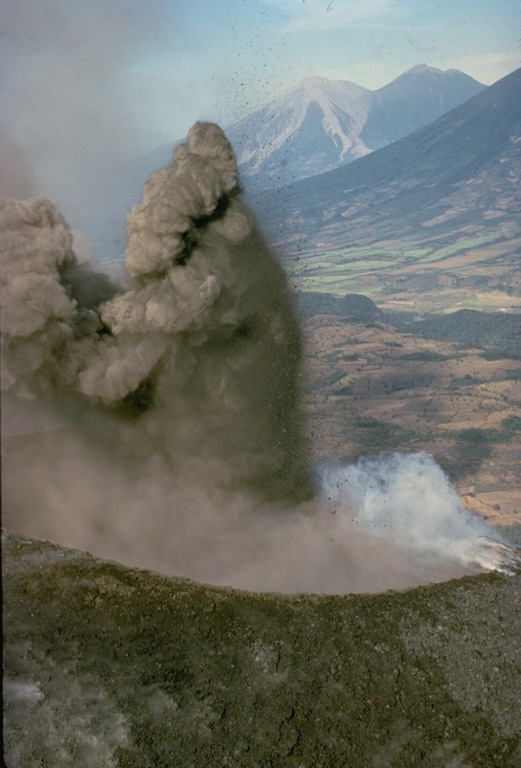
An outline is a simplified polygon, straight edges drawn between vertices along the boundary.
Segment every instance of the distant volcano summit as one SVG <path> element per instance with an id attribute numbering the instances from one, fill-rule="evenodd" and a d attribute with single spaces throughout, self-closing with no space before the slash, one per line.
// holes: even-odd
<path id="1" fill-rule="evenodd" d="M 317 76 L 307 77 L 279 98 L 248 116 L 228 129 L 228 134 L 237 154 L 239 167 L 247 186 L 252 189 L 279 187 L 338 167 L 395 141 L 426 125 L 483 90 L 485 86 L 458 70 L 443 71 L 420 63 L 387 85 L 373 92 L 349 81 L 333 81 Z"/>
<path id="2" fill-rule="evenodd" d="M 503 233 L 512 239 L 519 226 L 519 199 L 521 115 L 521 68 L 419 130 L 356 161 L 312 178 L 300 180 L 289 188 L 262 192 L 255 201 L 255 210 L 270 243 L 283 243 L 286 254 L 293 249 L 310 251 L 340 248 L 352 244 L 374 242 L 396 237 L 413 237 L 417 243 L 442 235 L 451 243 L 472 233 L 481 237 L 497 230 L 500 221 Z"/>

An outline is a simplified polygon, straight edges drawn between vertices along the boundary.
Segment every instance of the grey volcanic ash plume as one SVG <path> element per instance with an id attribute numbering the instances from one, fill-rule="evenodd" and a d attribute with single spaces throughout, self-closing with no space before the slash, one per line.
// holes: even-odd
<path id="1" fill-rule="evenodd" d="M 501 567 L 506 554 L 499 544 L 479 544 L 486 527 L 465 515 L 441 471 L 429 457 L 400 457 L 354 468 L 331 468 L 316 474 L 320 489 L 315 491 L 302 433 L 299 400 L 300 336 L 285 275 L 256 230 L 252 214 L 238 198 L 236 162 L 230 145 L 218 125 L 195 124 L 184 143 L 175 149 L 171 166 L 148 177 L 141 201 L 127 217 L 126 285 L 119 286 L 75 258 L 70 230 L 55 206 L 44 198 L 2 202 L 2 320 L 4 412 L 9 413 L 16 399 L 40 403 L 37 416 L 60 413 L 60 428 L 4 438 L 4 523 L 7 527 L 136 565 L 208 581 L 258 589 L 330 591 L 373 590 L 419 583 L 485 567 Z M 417 499 L 413 510 L 406 506 L 409 498 Z"/>
<path id="2" fill-rule="evenodd" d="M 103 275 L 95 275 L 78 265 L 73 252 L 71 234 L 57 209 L 45 199 L 3 203 L 2 228 L 7 256 L 4 265 L 3 331 L 5 344 L 5 388 L 23 396 L 73 393 L 93 404 L 102 404 L 132 424 L 125 437 L 133 442 L 139 433 L 139 450 L 162 451 L 176 467 L 189 456 L 197 456 L 219 485 L 246 485 L 269 497 L 301 498 L 311 493 L 302 450 L 298 412 L 297 373 L 300 360 L 300 340 L 284 274 L 255 229 L 251 212 L 237 199 L 237 171 L 232 149 L 219 127 L 210 124 L 195 124 L 186 143 L 176 148 L 171 166 L 150 176 L 143 190 L 143 200 L 128 217 L 127 273 L 132 281 L 126 291 L 117 292 Z"/>

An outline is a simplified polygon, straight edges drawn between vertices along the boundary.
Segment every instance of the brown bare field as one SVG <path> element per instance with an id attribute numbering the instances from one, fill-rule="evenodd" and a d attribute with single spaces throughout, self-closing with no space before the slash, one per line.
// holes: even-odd
<path id="1" fill-rule="evenodd" d="M 492 525 L 509 527 L 515 541 L 521 526 L 521 430 L 505 431 L 504 424 L 521 417 L 521 360 L 486 360 L 477 349 L 462 349 L 459 345 L 416 337 L 379 322 L 356 324 L 335 316 L 317 316 L 307 321 L 305 327 L 306 351 L 304 371 L 304 399 L 311 445 L 316 460 L 352 460 L 359 455 L 384 451 L 426 451 L 432 454 L 449 476 L 466 507 Z"/>

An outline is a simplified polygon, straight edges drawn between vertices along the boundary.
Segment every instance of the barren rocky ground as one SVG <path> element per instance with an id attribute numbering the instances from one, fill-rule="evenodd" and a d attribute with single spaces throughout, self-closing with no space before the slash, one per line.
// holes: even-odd
<path id="1" fill-rule="evenodd" d="M 336 596 L 257 594 L 207 586 L 118 565 L 27 537 L 4 536 L 4 752 L 8 768 L 92 768 L 189 768 L 194 767 L 271 768 L 405 768 L 427 767 L 517 768 L 521 762 L 519 621 L 521 578 L 496 574 L 470 577 L 399 593 Z"/>

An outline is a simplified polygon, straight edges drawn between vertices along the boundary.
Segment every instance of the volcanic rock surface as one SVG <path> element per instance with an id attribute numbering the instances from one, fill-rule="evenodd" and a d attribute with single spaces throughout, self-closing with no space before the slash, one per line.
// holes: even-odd
<path id="1" fill-rule="evenodd" d="M 304 766 L 309 767 L 458 766 L 515 768 L 521 764 L 521 653 L 519 632 L 521 577 L 492 573 L 409 590 L 375 595 L 324 596 L 309 594 L 290 596 L 219 588 L 130 568 L 25 536 L 4 534 L 4 683 L 5 759 L 10 768 L 81 766 L 169 766 Z"/>

